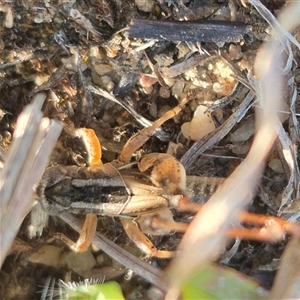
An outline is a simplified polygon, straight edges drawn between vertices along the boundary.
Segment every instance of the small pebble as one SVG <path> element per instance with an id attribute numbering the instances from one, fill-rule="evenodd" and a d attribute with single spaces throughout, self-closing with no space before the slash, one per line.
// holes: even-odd
<path id="1" fill-rule="evenodd" d="M 268 165 L 274 172 L 279 173 L 284 173 L 284 172 L 281 161 L 279 160 L 281 159 L 275 158 L 271 160 L 268 164 Z"/>
<path id="2" fill-rule="evenodd" d="M 166 87 L 162 86 L 163 87 L 160 87 L 159 91 L 159 95 L 161 98 L 165 98 L 166 99 L 170 97 L 170 89 Z"/>
<path id="3" fill-rule="evenodd" d="M 254 118 L 248 118 L 246 121 L 241 124 L 238 129 L 231 134 L 230 139 L 230 140 L 233 144 L 238 143 L 244 142 L 249 140 L 251 136 L 255 133 L 255 122 Z"/>
<path id="4" fill-rule="evenodd" d="M 172 95 L 175 95 L 173 96 L 181 94 L 184 88 L 185 84 L 183 81 L 177 80 L 179 81 L 176 81 L 172 87 Z"/>
<path id="5" fill-rule="evenodd" d="M 202 105 L 199 105 L 194 113 L 194 116 L 191 122 L 184 123 L 181 127 L 182 133 L 186 138 L 190 138 L 194 141 L 198 141 L 203 137 L 215 129 L 215 125 L 211 117 L 211 113 L 205 112 L 208 108 Z"/>
<path id="6" fill-rule="evenodd" d="M 152 12 L 155 6 L 156 2 L 157 1 L 151 0 L 136 0 L 134 1 L 139 10 L 146 12 Z"/>

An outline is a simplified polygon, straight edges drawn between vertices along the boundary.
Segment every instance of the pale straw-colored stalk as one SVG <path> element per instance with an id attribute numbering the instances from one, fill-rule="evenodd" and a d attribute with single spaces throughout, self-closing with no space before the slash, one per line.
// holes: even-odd
<path id="1" fill-rule="evenodd" d="M 204 206 L 202 210 L 197 214 L 183 238 L 180 245 L 181 252 L 179 256 L 174 259 L 168 271 L 171 282 L 171 289 L 167 295 L 166 299 L 173 299 L 177 297 L 182 283 L 189 275 L 207 261 L 216 259 L 225 247 L 227 240 L 226 234 L 219 234 L 236 222 L 236 216 L 239 211 L 243 210 L 253 197 L 262 174 L 266 158 L 277 137 L 277 131 L 280 125 L 277 112 L 281 109 L 281 105 L 283 101 L 283 91 L 286 85 L 284 74 L 291 68 L 290 34 L 286 34 L 300 19 L 300 2 L 293 2 L 287 10 L 282 12 L 280 20 L 295 18 L 295 22 L 291 22 L 286 29 L 276 21 L 276 36 L 262 46 L 257 55 L 255 62 L 256 94 L 259 107 L 256 111 L 256 117 L 257 131 L 250 152 L 244 161 L 223 184 Z M 268 10 L 260 5 L 261 10 Z"/>
<path id="2" fill-rule="evenodd" d="M 16 125 L 11 146 L 8 153 L 4 166 L 0 174 L 0 267 L 1 267 L 11 246 L 14 239 L 17 234 L 23 220 L 34 204 L 32 198 L 34 191 L 34 186 L 38 183 L 41 178 L 49 158 L 55 145 L 63 125 L 56 121 L 51 121 L 47 118 L 43 118 L 43 114 L 41 108 L 46 97 L 44 93 L 40 93 L 35 96 L 31 104 L 25 107 L 18 119 Z"/>

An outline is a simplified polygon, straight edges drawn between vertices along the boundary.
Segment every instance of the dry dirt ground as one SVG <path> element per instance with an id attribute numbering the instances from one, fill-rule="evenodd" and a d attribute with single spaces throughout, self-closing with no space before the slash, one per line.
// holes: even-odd
<path id="1" fill-rule="evenodd" d="M 196 138 L 183 134 L 181 125 L 192 120 L 194 111 L 201 104 L 209 108 L 215 128 L 220 127 L 237 109 L 249 91 L 247 75 L 252 73 L 254 58 L 261 44 L 268 36 L 267 24 L 255 9 L 249 5 L 244 6 L 238 1 L 200 1 L 146 1 L 147 5 L 142 1 L 116 0 L 55 1 L 51 0 L 22 0 L 8 2 L 0 1 L 0 79 L 0 158 L 3 164 L 11 142 L 17 117 L 37 92 L 43 91 L 48 94 L 43 110 L 45 116 L 63 121 L 64 127 L 49 164 L 86 166 L 86 152 L 81 142 L 73 133 L 75 128 L 86 127 L 94 129 L 102 144 L 104 162 L 109 162 L 116 158 L 127 140 L 142 127 L 141 116 L 152 122 L 178 104 L 178 95 L 183 93 L 191 100 L 176 117 L 162 125 L 163 131 L 153 137 L 139 150 L 134 155 L 133 160 L 137 160 L 146 153 L 159 152 L 168 152 L 180 159 L 187 153 Z M 75 254 L 59 241 L 50 239 L 55 232 L 63 232 L 75 241 L 78 234 L 57 218 L 51 217 L 41 237 L 28 238 L 29 215 L 24 221 L 15 242 L 0 271 L 0 299 L 40 299 L 43 288 L 49 278 L 77 281 L 86 278 L 97 278 L 101 281 L 113 279 L 119 282 L 127 299 L 146 299 L 150 284 L 142 278 L 131 274 L 100 249 L 92 249 L 84 254 Z M 136 18 L 150 20 L 229 20 L 233 18 L 253 28 L 242 28 L 242 35 L 234 42 L 230 42 L 225 36 L 235 35 L 235 28 L 225 28 L 226 34 L 200 44 L 195 41 L 186 42 L 182 36 L 175 40 L 134 39 L 128 32 L 128 25 Z M 239 123 L 235 124 L 229 134 L 213 145 L 194 161 L 184 160 L 187 174 L 202 176 L 227 177 L 245 157 L 251 144 L 254 132 L 254 109 L 250 108 Z M 287 240 L 277 244 L 242 241 L 233 256 L 226 264 L 258 280 L 263 287 L 271 288 L 278 264 Z M 273 148 L 268 161 L 261 188 L 249 209 L 253 213 L 276 214 L 281 204 L 281 195 L 287 184 L 289 176 L 278 145 Z M 140 257 L 144 257 L 125 234 L 117 218 L 99 217 L 98 230 L 117 244 Z M 169 236 L 151 238 L 157 248 L 174 250 L 183 235 L 173 234 Z M 92 85 L 115 96 L 121 105 L 89 91 L 88 85 Z M 285 1 L 266 1 L 265 5 L 276 15 Z M 163 268 L 168 264 L 169 260 L 144 259 L 156 267 Z M 175 218 L 188 222 L 191 216 L 184 216 L 174 212 Z M 290 135 L 290 121 L 287 115 L 284 126 Z M 293 70 L 299 88 L 299 68 Z M 174 23 L 174 32 L 178 35 L 180 23 Z M 289 92 L 287 89 L 287 111 L 289 108 Z M 131 113 L 123 107 L 131 107 Z M 299 51 L 295 56 L 299 61 Z M 147 31 L 142 27 L 141 32 Z"/>

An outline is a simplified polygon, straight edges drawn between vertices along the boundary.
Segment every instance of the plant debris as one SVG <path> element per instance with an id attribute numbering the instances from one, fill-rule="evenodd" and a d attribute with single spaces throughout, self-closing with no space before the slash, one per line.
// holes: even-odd
<path id="1" fill-rule="evenodd" d="M 234 42 L 238 42 L 243 39 L 244 34 L 248 32 L 251 28 L 245 24 L 236 22 L 216 21 L 202 21 L 196 22 L 186 21 L 164 21 L 154 20 L 134 19 L 130 25 L 129 32 L 132 37 L 146 39 L 153 39 L 167 41 L 205 42 L 213 42 L 217 43 Z"/>

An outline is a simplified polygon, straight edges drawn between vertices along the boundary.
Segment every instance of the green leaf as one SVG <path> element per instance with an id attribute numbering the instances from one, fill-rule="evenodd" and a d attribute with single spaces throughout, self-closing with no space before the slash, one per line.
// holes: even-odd
<path id="1" fill-rule="evenodd" d="M 183 300 L 194 299 L 242 299 L 267 299 L 268 294 L 267 291 L 260 287 L 257 282 L 256 282 L 249 277 L 231 268 L 218 266 L 214 264 L 208 264 L 203 266 L 191 275 L 184 283 L 182 291 Z"/>
<path id="2" fill-rule="evenodd" d="M 103 284 L 83 285 L 77 286 L 73 289 L 69 291 L 69 296 L 64 299 L 73 300 L 106 300 L 110 299 L 117 300 L 124 300 L 124 295 L 123 297 L 122 291 L 118 283 L 111 281 Z"/>

